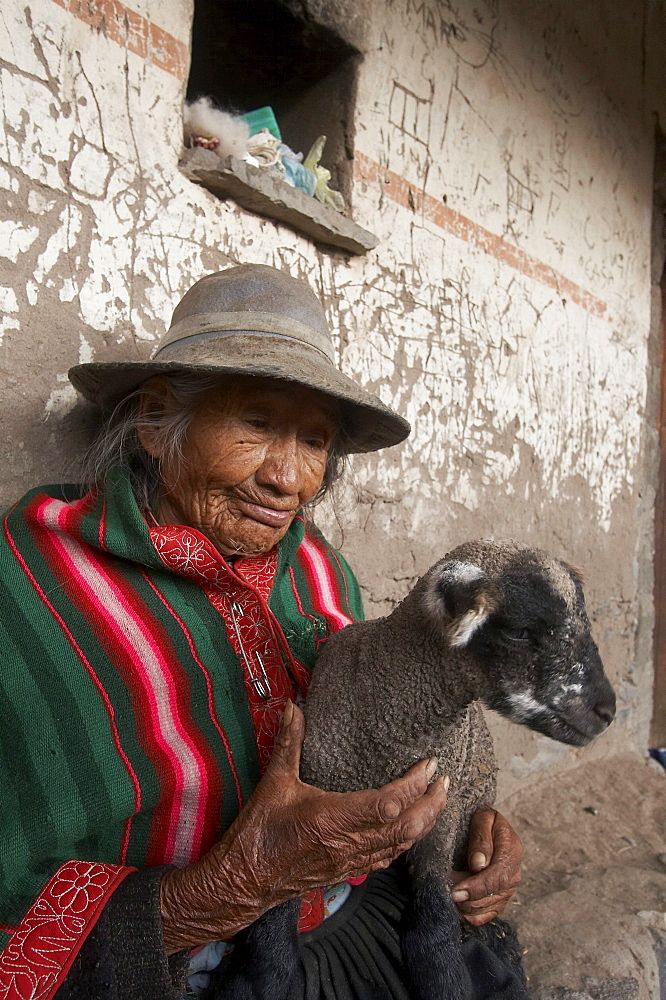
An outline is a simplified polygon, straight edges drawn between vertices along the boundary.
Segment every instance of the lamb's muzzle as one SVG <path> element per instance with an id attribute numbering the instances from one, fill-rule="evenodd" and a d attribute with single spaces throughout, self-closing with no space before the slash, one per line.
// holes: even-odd
<path id="1" fill-rule="evenodd" d="M 511 711 L 503 713 L 508 717 L 561 742 L 582 746 L 588 744 L 605 730 L 614 718 L 616 705 L 614 691 L 605 675 L 596 645 L 588 634 L 572 651 L 573 664 L 562 664 L 560 674 L 545 684 L 537 685 L 534 696 L 522 696 L 518 693 L 508 693 L 507 698 Z"/>

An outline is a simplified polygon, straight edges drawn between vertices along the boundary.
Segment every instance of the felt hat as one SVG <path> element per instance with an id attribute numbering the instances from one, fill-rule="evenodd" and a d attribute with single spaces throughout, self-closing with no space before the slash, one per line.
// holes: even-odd
<path id="1" fill-rule="evenodd" d="M 409 423 L 339 370 L 335 364 L 333 346 L 323 307 L 307 283 L 266 265 L 244 264 L 204 276 L 187 291 L 173 313 L 171 325 L 149 360 L 78 364 L 68 371 L 72 384 L 88 399 L 108 409 L 152 375 L 188 372 L 255 375 L 301 384 L 336 398 L 340 402 L 343 428 L 346 433 L 345 451 L 368 452 L 398 443 L 409 434 Z"/>

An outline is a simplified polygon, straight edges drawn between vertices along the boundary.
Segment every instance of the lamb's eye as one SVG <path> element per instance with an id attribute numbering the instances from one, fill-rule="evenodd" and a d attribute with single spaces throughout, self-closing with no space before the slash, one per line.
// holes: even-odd
<path id="1" fill-rule="evenodd" d="M 526 644 L 530 642 L 530 632 L 526 629 L 506 628 L 503 630 L 506 638 L 513 643 Z"/>

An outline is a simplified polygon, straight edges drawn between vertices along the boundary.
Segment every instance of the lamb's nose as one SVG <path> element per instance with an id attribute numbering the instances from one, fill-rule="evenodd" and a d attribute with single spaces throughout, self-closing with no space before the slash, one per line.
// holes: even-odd
<path id="1" fill-rule="evenodd" d="M 605 699 L 597 703 L 594 707 L 594 711 L 607 726 L 612 722 L 615 715 L 615 699 L 613 695 L 612 700 Z"/>

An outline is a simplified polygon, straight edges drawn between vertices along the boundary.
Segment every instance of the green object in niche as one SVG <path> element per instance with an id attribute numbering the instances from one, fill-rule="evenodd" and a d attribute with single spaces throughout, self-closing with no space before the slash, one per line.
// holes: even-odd
<path id="1" fill-rule="evenodd" d="M 282 141 L 281 133 L 276 119 L 273 110 L 270 106 L 266 106 L 238 116 L 248 124 L 251 136 L 259 132 L 263 129 L 267 129 L 278 141 Z"/>

